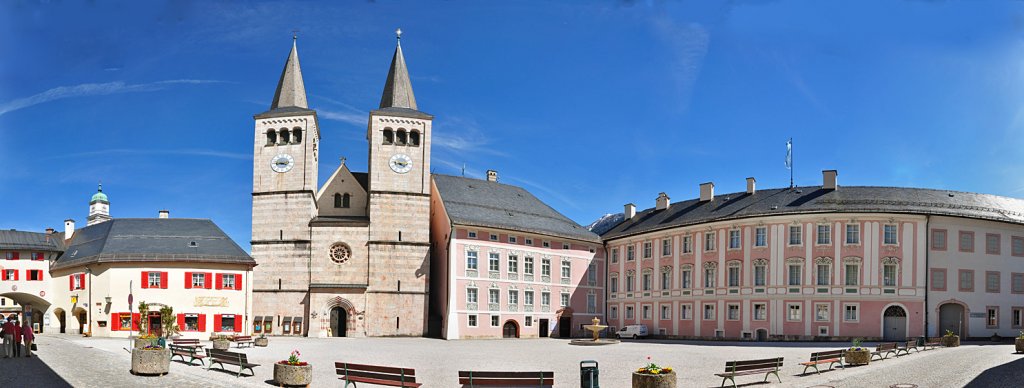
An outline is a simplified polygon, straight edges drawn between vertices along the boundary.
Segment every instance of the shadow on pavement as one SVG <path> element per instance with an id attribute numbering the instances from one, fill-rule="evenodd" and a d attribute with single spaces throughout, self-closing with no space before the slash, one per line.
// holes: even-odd
<path id="1" fill-rule="evenodd" d="M 0 358 L 0 386 L 9 387 L 25 387 L 29 386 L 44 387 L 72 387 L 69 383 L 52 370 L 48 365 L 35 356 L 31 357 L 7 358 Z"/>
<path id="2" fill-rule="evenodd" d="M 1022 358 L 985 370 L 965 386 L 965 388 L 980 388 L 1003 387 L 1019 387 L 1022 380 L 1024 380 L 1024 358 Z"/>

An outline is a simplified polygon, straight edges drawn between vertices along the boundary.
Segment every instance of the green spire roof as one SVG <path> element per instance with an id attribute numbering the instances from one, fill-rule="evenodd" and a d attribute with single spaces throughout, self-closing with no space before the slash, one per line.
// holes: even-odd
<path id="1" fill-rule="evenodd" d="M 107 203 L 109 203 L 107 195 L 102 192 L 102 184 L 99 184 L 98 191 L 93 195 L 91 199 L 90 204 L 98 202 Z"/>

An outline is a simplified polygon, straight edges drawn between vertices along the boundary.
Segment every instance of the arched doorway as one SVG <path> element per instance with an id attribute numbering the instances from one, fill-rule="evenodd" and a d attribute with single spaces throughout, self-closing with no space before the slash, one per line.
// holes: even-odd
<path id="1" fill-rule="evenodd" d="M 88 323 L 87 317 L 87 313 L 85 309 L 80 307 L 73 308 L 72 315 L 76 318 L 77 326 L 77 333 L 82 334 L 86 332 L 86 327 Z"/>
<path id="2" fill-rule="evenodd" d="M 330 326 L 333 337 L 345 337 L 347 333 L 347 321 L 348 315 L 346 309 L 340 306 L 336 306 L 331 309 L 330 316 Z"/>
<path id="3" fill-rule="evenodd" d="M 61 308 L 54 309 L 54 314 L 58 320 L 59 328 L 59 333 L 66 333 L 66 327 L 67 319 L 65 310 Z"/>
<path id="4" fill-rule="evenodd" d="M 572 327 L 573 321 L 572 317 L 574 312 L 572 308 L 566 307 L 556 312 L 557 320 L 557 326 L 558 336 L 562 338 L 571 338 L 572 334 Z"/>
<path id="5" fill-rule="evenodd" d="M 948 330 L 959 336 L 963 337 L 966 327 L 967 321 L 965 318 L 965 310 L 963 305 L 951 302 L 940 305 L 939 310 L 939 323 L 937 336 L 941 336 Z"/>
<path id="6" fill-rule="evenodd" d="M 906 339 L 906 328 L 907 322 L 906 311 L 900 306 L 895 305 L 887 307 L 883 314 L 883 332 L 882 334 L 883 340 L 890 341 L 902 341 Z"/>
<path id="7" fill-rule="evenodd" d="M 516 322 L 512 320 L 507 320 L 503 326 L 503 338 L 519 338 L 519 328 Z"/>
<path id="8" fill-rule="evenodd" d="M 762 342 L 767 341 L 768 337 L 768 331 L 765 329 L 757 329 L 756 332 L 756 340 L 760 342 Z"/>

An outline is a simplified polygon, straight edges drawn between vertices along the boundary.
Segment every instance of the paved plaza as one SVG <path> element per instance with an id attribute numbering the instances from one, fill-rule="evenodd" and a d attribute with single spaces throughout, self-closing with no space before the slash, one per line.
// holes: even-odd
<path id="1" fill-rule="evenodd" d="M 576 347 L 558 339 L 444 341 L 424 338 L 271 338 L 269 348 L 242 349 L 251 362 L 260 363 L 255 376 L 237 378 L 235 374 L 172 362 L 171 374 L 161 377 L 142 377 L 129 374 L 130 364 L 129 343 L 126 339 L 89 338 L 67 335 L 39 335 L 38 358 L 0 359 L 0 385 L 7 387 L 125 387 L 136 386 L 159 387 L 270 387 L 272 382 L 273 363 L 286 357 L 294 348 L 302 352 L 302 359 L 314 365 L 314 387 L 341 387 L 332 369 L 335 360 L 416 368 L 418 380 L 426 387 L 457 387 L 457 370 L 554 370 L 557 387 L 579 387 L 578 365 L 581 360 L 599 361 L 601 386 L 605 388 L 628 388 L 630 371 L 644 364 L 648 355 L 657 363 L 675 367 L 680 375 L 679 387 L 718 387 L 722 380 L 712 375 L 722 369 L 726 360 L 784 356 L 786 364 L 781 373 L 783 383 L 763 384 L 759 376 L 747 376 L 736 379 L 741 386 L 772 387 L 886 387 L 899 383 L 909 383 L 924 387 L 1020 387 L 1024 382 L 1024 355 L 1014 354 L 1012 345 L 981 343 L 968 343 L 958 348 L 932 350 L 818 375 L 798 376 L 803 368 L 796 365 L 814 351 L 834 349 L 846 344 L 806 343 L 755 344 L 750 343 L 643 340 L 602 347 Z"/>

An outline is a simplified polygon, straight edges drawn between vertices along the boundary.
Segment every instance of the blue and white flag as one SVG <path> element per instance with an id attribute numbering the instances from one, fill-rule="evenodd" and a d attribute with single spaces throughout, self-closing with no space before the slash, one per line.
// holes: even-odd
<path id="1" fill-rule="evenodd" d="M 786 142 L 787 152 L 785 161 L 785 165 L 787 169 L 791 169 L 792 167 L 792 138 L 791 138 Z"/>

